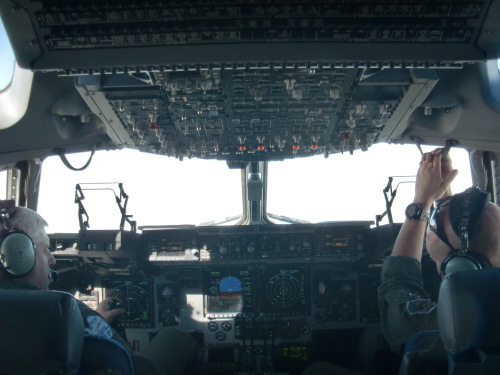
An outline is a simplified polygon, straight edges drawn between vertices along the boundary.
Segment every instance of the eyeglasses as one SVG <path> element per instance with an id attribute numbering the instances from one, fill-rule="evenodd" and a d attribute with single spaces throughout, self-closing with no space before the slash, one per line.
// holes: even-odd
<path id="1" fill-rule="evenodd" d="M 450 204 L 452 196 L 448 196 L 448 197 L 440 199 L 435 202 L 435 207 L 430 216 L 429 221 L 429 229 L 442 241 L 452 250 L 456 250 L 451 244 L 447 238 L 445 233 L 439 229 L 438 222 L 438 215 L 441 209 L 446 206 Z"/>

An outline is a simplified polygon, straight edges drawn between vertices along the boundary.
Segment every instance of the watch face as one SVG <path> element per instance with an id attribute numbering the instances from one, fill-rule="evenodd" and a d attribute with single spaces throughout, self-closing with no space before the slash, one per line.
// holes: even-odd
<path id="1" fill-rule="evenodd" d="M 420 220 L 422 211 L 423 211 L 420 206 L 414 203 L 411 204 L 406 207 L 406 217 L 411 220 Z"/>
<path id="2" fill-rule="evenodd" d="M 411 204 L 407 207 L 406 214 L 409 217 L 414 217 L 417 212 L 417 207 L 413 204 Z"/>

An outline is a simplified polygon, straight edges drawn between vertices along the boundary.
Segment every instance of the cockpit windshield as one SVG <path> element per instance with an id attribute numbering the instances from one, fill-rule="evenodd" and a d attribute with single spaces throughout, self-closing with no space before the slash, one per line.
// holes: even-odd
<path id="1" fill-rule="evenodd" d="M 76 186 L 79 185 L 83 198 L 80 202 L 88 215 L 89 229 L 119 229 L 121 212 L 115 198 L 119 196 L 118 183 L 122 184 L 124 193 L 129 197 L 126 212 L 139 226 L 200 225 L 236 224 L 243 216 L 242 170 L 229 168 L 224 161 L 190 159 L 180 160 L 129 150 L 108 152 L 97 152 L 88 168 L 79 172 L 68 170 L 57 156 L 48 158 L 44 161 L 40 187 L 39 212 L 49 221 L 49 231 L 53 233 L 79 231 L 79 206 L 75 201 Z M 348 153 L 331 155 L 327 158 L 319 156 L 269 162 L 267 177 L 267 219 L 275 223 L 311 223 L 352 220 L 376 222 L 376 215 L 382 215 L 386 209 L 384 194 L 386 188 L 388 200 L 395 194 L 393 201 L 394 222 L 403 221 L 404 208 L 412 199 L 414 188 L 414 177 L 420 156 L 418 149 L 413 145 L 399 145 L 381 144 L 373 146 L 369 153 L 357 151 L 352 155 Z M 462 191 L 472 183 L 468 155 L 464 149 L 455 148 L 450 151 L 455 167 L 461 171 L 453 185 L 455 191 Z M 69 155 L 69 162 L 76 167 L 81 167 L 88 161 L 89 153 Z M 381 218 L 381 223 L 388 223 L 386 215 Z M 389 177 L 393 178 L 391 186 L 387 189 Z M 429 151 L 433 148 L 428 146 L 424 151 Z"/>
<path id="2" fill-rule="evenodd" d="M 136 221 L 138 226 L 151 225 L 159 225 L 208 224 L 226 220 L 231 217 L 227 224 L 232 224 L 242 217 L 241 170 L 229 169 L 225 162 L 193 159 L 180 162 L 176 159 L 143 153 L 133 150 L 122 150 L 113 152 L 97 152 L 88 168 L 80 172 L 68 170 L 58 157 L 50 157 L 44 161 L 40 188 L 39 211 L 48 222 L 50 232 L 78 232 L 78 205 L 73 203 L 75 199 L 75 187 L 79 184 L 84 197 L 82 204 L 89 217 L 89 229 L 118 229 L 120 221 L 120 210 L 115 200 L 115 194 L 119 196 L 118 183 L 122 184 L 125 194 L 129 196 L 126 215 L 133 215 L 132 220 Z M 89 157 L 89 153 L 69 155 L 68 160 L 77 167 L 84 165 Z M 58 204 L 57 211 L 53 206 Z"/>
<path id="3" fill-rule="evenodd" d="M 308 158 L 287 160 L 283 162 L 273 162 L 269 164 L 269 176 L 267 209 L 272 219 L 274 215 L 303 220 L 311 223 L 352 220 L 359 221 L 376 221 L 376 215 L 382 215 L 386 209 L 384 194 L 391 176 L 392 183 L 387 192 L 388 199 L 395 195 L 392 208 L 394 222 L 404 222 L 404 209 L 413 198 L 415 177 L 420 156 L 417 146 L 409 145 L 376 144 L 367 152 L 357 151 L 352 156 L 348 153 L 331 155 L 327 158 L 316 156 Z M 471 176 L 469 164 L 469 154 L 463 149 L 455 148 L 450 152 L 455 168 L 459 169 L 459 173 L 452 186 L 454 191 L 459 192 L 471 185 Z M 432 151 L 433 147 L 426 146 L 424 152 Z M 388 218 L 384 216 L 382 223 L 387 223 Z"/>

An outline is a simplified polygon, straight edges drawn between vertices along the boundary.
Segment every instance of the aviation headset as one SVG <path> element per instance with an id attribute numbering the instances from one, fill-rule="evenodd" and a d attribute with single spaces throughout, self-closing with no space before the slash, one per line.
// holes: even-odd
<path id="1" fill-rule="evenodd" d="M 12 200 L 0 200 L 0 224 L 3 224 L 4 229 L 0 231 L 0 270 L 12 277 L 21 277 L 29 273 L 33 269 L 36 260 L 35 251 L 35 246 L 29 236 L 20 230 L 13 229 L 11 220 L 16 211 L 15 202 Z"/>
<path id="2" fill-rule="evenodd" d="M 469 239 L 476 234 L 480 220 L 483 216 L 486 206 L 490 200 L 490 194 L 486 191 L 480 189 L 476 187 L 471 187 L 461 193 L 454 195 L 451 199 L 448 210 L 448 213 L 452 227 L 454 231 L 460 239 L 461 244 L 460 249 L 451 251 L 441 265 L 441 270 L 443 277 L 456 271 L 469 270 L 478 270 L 487 268 L 491 268 L 491 264 L 485 257 L 478 253 L 473 251 L 469 251 Z"/>

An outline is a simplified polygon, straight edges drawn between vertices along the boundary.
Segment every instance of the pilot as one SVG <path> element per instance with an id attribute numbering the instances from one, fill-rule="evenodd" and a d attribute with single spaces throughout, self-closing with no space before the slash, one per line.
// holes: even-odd
<path id="1" fill-rule="evenodd" d="M 450 184 L 458 174 L 458 170 L 452 168 L 452 162 L 449 156 L 442 158 L 443 149 L 439 148 L 422 156 L 417 174 L 414 199 L 406 210 L 406 219 L 402 226 L 390 256 L 386 258 L 382 269 L 381 284 L 378 290 L 382 330 L 393 351 L 401 354 L 410 337 L 417 332 L 437 329 L 436 303 L 429 296 L 424 287 L 420 264 L 422 256 L 424 239 L 429 256 L 435 263 L 441 277 L 458 270 L 471 270 L 492 267 L 500 267 L 500 208 L 489 201 L 489 194 L 476 188 L 469 188 L 465 192 L 453 195 L 451 191 Z M 434 202 L 435 208 L 431 214 L 429 211 Z"/>
<path id="2" fill-rule="evenodd" d="M 53 271 L 56 261 L 49 249 L 49 239 L 45 229 L 47 223 L 39 214 L 32 210 L 22 207 L 15 207 L 14 201 L 0 201 L 0 289 L 25 289 L 48 290 L 51 283 L 57 276 L 57 272 Z M 158 333 L 148 346 L 139 355 L 132 351 L 127 343 L 110 325 L 114 319 L 124 313 L 124 308 L 110 308 L 109 299 L 100 303 L 95 311 L 79 301 L 79 305 L 85 324 L 85 333 L 92 334 L 105 335 L 107 339 L 115 340 L 130 351 L 136 374 L 193 374 L 196 370 L 196 365 L 199 361 L 199 350 L 196 343 L 188 333 L 172 328 L 164 329 Z M 13 253 L 8 249 L 14 242 L 20 250 Z"/>

